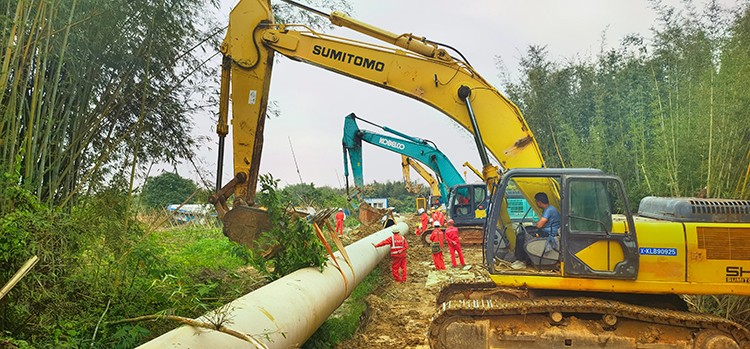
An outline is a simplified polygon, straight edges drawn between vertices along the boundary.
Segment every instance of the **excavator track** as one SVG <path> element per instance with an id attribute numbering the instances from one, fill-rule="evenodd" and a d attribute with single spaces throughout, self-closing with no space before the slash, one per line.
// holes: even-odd
<path id="1" fill-rule="evenodd" d="M 553 298 L 499 299 L 475 299 L 453 300 L 442 303 L 433 318 L 429 333 L 431 348 L 453 348 L 457 347 L 486 348 L 587 348 L 593 347 L 610 348 L 676 348 L 702 349 L 750 348 L 750 331 L 733 321 L 710 315 L 632 305 L 622 302 L 592 298 Z"/>
<path id="2" fill-rule="evenodd" d="M 443 286 L 436 297 L 436 304 L 440 305 L 446 302 L 454 300 L 469 300 L 492 299 L 494 300 L 528 298 L 530 293 L 524 289 L 516 288 L 498 287 L 495 282 L 490 280 L 486 281 L 464 280 L 451 280 L 448 284 Z"/>

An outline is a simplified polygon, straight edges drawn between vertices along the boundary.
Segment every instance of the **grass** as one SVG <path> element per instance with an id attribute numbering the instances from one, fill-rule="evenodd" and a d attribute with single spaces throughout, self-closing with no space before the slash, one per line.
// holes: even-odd
<path id="1" fill-rule="evenodd" d="M 149 285 L 144 303 L 151 303 L 123 316 L 131 317 L 165 311 L 177 315 L 188 317 L 195 317 L 252 291 L 265 284 L 265 279 L 252 269 L 246 267 L 249 255 L 246 249 L 228 240 L 219 229 L 208 229 L 195 227 L 181 228 L 177 227 L 156 232 L 150 235 L 145 243 L 152 251 L 160 251 L 157 259 L 163 263 L 162 267 L 166 272 L 158 279 L 144 280 L 140 283 Z M 150 333 L 143 340 L 147 340 L 179 325 L 163 321 L 138 323 Z"/>
<path id="2" fill-rule="evenodd" d="M 226 238 L 219 228 L 209 229 L 190 227 L 185 229 L 176 228 L 162 231 L 151 235 L 152 242 L 167 248 L 167 256 L 169 264 L 184 270 L 199 270 L 203 269 L 220 270 L 235 270 L 246 265 L 250 256 L 245 249 Z"/>
<path id="3" fill-rule="evenodd" d="M 196 279 L 205 279 L 197 282 L 202 283 L 206 282 L 204 275 L 240 269 L 246 265 L 247 251 L 231 242 L 222 234 L 220 229 L 208 229 L 189 228 L 185 229 L 171 229 L 152 234 L 153 243 L 166 247 L 170 265 L 181 270 L 183 273 L 196 275 Z M 381 285 L 384 279 L 383 263 L 372 272 L 354 289 L 350 296 L 334 314 L 330 316 L 302 347 L 312 349 L 334 348 L 338 344 L 352 337 L 359 327 L 361 323 L 360 319 L 366 308 L 364 299 Z M 224 277 L 223 280 L 230 279 L 228 287 L 237 287 L 240 280 Z M 240 287 L 249 292 L 248 287 Z"/>
<path id="4" fill-rule="evenodd" d="M 741 325 L 746 327 L 750 327 L 750 297 L 743 296 L 721 295 L 711 295 L 707 296 L 686 296 L 685 299 L 690 307 L 690 310 L 695 312 L 712 314 L 735 321 Z"/>

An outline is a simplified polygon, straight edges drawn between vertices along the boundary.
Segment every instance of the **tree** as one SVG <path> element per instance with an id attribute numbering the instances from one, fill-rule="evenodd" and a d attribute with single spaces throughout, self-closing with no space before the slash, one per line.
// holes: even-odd
<path id="1" fill-rule="evenodd" d="M 343 190 L 331 188 L 326 186 L 322 187 L 317 187 L 312 183 L 302 183 L 289 185 L 283 188 L 280 193 L 284 200 L 296 206 L 300 206 L 304 207 L 308 206 L 319 209 L 334 207 L 342 207 L 346 206 L 346 197 Z"/>
<path id="2" fill-rule="evenodd" d="M 160 175 L 155 177 L 149 177 L 143 187 L 141 197 L 144 204 L 149 207 L 156 208 L 162 208 L 169 204 L 178 204 L 182 203 L 193 195 L 198 189 L 197 185 L 192 181 L 182 177 L 177 174 L 168 172 L 165 172 Z M 194 197 L 188 202 L 195 202 Z"/>
<path id="3" fill-rule="evenodd" d="M 660 19 L 651 45 L 644 44 L 643 38 L 633 35 L 624 38 L 620 47 L 601 51 L 594 61 L 554 62 L 548 58 L 544 47 L 532 46 L 521 62 L 524 75 L 520 82 L 511 84 L 508 89 L 509 98 L 519 105 L 535 135 L 548 166 L 594 167 L 621 176 L 634 206 L 645 195 L 692 196 L 705 187 L 710 197 L 746 198 L 750 193 L 747 188 L 750 171 L 750 127 L 747 123 L 748 98 L 741 91 L 747 90 L 749 14 L 748 7 L 741 7 L 733 20 L 723 17 L 715 2 L 710 2 L 702 13 L 694 11 L 680 12 L 659 3 L 655 6 Z"/>
<path id="4" fill-rule="evenodd" d="M 197 142 L 191 135 L 190 114 L 200 108 L 191 95 L 203 88 L 203 81 L 214 73 L 191 48 L 203 45 L 217 45 L 218 38 L 207 34 L 216 31 L 216 25 L 209 22 L 204 6 L 215 2 L 208 0 L 178 0 L 174 1 L 118 0 L 25 1 L 11 0 L 3 8 L 0 41 L 8 43 L 2 53 L 7 69 L 0 76 L 0 172 L 13 173 L 12 169 L 19 167 L 17 182 L 48 204 L 66 206 L 82 191 L 101 188 L 113 175 L 126 177 L 138 167 L 144 168 L 151 162 L 175 163 L 177 159 L 190 157 Z"/>

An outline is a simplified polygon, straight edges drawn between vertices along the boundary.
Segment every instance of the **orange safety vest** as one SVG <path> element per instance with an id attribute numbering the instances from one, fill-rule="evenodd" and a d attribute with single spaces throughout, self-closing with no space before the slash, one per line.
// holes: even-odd
<path id="1" fill-rule="evenodd" d="M 391 256 L 401 256 L 399 255 L 405 254 L 406 246 L 406 241 L 404 237 L 399 234 L 395 234 L 392 236 L 391 247 Z M 401 238 L 399 239 L 395 238 L 397 237 Z"/>

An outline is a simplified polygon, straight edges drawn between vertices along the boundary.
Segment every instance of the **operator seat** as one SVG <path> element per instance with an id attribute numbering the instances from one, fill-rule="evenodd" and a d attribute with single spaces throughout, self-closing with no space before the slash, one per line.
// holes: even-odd
<path id="1" fill-rule="evenodd" d="M 554 269 L 560 258 L 559 245 L 560 247 L 559 232 L 554 238 L 554 243 L 556 246 L 555 248 L 547 237 L 535 237 L 531 238 L 525 243 L 524 247 L 527 253 L 529 259 L 534 267 L 538 269 Z"/>

